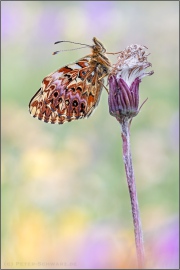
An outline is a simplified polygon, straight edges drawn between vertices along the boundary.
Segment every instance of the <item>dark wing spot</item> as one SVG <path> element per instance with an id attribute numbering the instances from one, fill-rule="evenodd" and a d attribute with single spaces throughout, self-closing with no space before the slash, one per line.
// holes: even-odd
<path id="1" fill-rule="evenodd" d="M 72 113 L 78 114 L 77 113 L 77 112 L 75 108 L 73 108 Z"/>
<path id="2" fill-rule="evenodd" d="M 49 88 L 52 90 L 54 90 L 56 87 L 53 83 Z"/>
<path id="3" fill-rule="evenodd" d="M 77 90 L 82 91 L 82 88 L 81 87 L 77 87 L 76 91 Z"/>
<path id="4" fill-rule="evenodd" d="M 68 107 L 69 103 L 69 100 L 65 100 L 65 103 Z"/>
<path id="5" fill-rule="evenodd" d="M 81 103 L 81 107 L 80 112 L 85 113 L 85 107 L 84 103 Z"/>
<path id="6" fill-rule="evenodd" d="M 76 100 L 74 100 L 72 104 L 75 108 L 76 107 L 78 106 L 78 101 Z"/>
<path id="7" fill-rule="evenodd" d="M 58 96 L 58 92 L 54 92 L 54 97 L 57 97 Z"/>
<path id="8" fill-rule="evenodd" d="M 90 75 L 91 76 L 88 76 L 87 80 L 90 84 L 92 82 L 93 76 L 94 75 Z"/>
<path id="9" fill-rule="evenodd" d="M 80 70 L 79 73 L 79 78 L 84 79 L 84 78 L 86 75 L 86 71 L 82 70 Z"/>
<path id="10" fill-rule="evenodd" d="M 59 73 L 62 72 L 65 74 L 68 72 L 71 72 L 72 70 L 73 69 L 67 66 L 63 67 L 58 70 Z"/>
<path id="11" fill-rule="evenodd" d="M 103 67 L 103 71 L 104 73 L 108 73 L 108 69 L 105 67 Z"/>
<path id="12" fill-rule="evenodd" d="M 73 81 L 72 80 L 72 78 L 70 74 L 65 74 L 64 77 L 67 77 L 69 82 Z"/>

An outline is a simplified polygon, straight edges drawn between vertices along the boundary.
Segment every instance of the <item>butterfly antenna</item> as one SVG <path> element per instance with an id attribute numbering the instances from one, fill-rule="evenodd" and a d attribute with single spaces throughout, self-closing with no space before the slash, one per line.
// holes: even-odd
<path id="1" fill-rule="evenodd" d="M 86 45 L 83 47 L 76 48 L 74 49 L 62 50 L 53 52 L 53 56 L 54 55 L 60 52 L 66 51 L 70 51 L 79 49 L 88 47 L 92 48 L 92 46 L 86 44 L 74 42 L 68 41 L 58 41 L 53 44 L 56 44 L 65 42 L 70 43 L 82 45 Z"/>
<path id="2" fill-rule="evenodd" d="M 83 46 L 85 47 L 80 47 L 72 49 L 62 50 L 57 51 L 53 52 L 53 55 L 57 54 L 61 52 L 68 51 L 78 50 L 79 49 L 86 48 L 88 46 Z"/>
<path id="3" fill-rule="evenodd" d="M 121 52 L 112 53 L 106 52 L 106 54 L 113 54 L 113 55 L 121 53 Z"/>
<path id="4" fill-rule="evenodd" d="M 80 45 L 84 45 L 88 47 L 92 47 L 92 46 L 85 44 L 79 43 L 68 41 L 58 41 L 53 44 L 63 43 L 61 42 L 66 42 Z"/>

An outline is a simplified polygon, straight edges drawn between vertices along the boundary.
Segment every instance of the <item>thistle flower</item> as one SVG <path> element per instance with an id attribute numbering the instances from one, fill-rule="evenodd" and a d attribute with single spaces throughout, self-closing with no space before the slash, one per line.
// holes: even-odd
<path id="1" fill-rule="evenodd" d="M 108 79 L 110 88 L 108 101 L 109 103 L 109 111 L 111 115 L 115 117 L 121 123 L 125 118 L 130 120 L 139 113 L 140 109 L 146 100 L 143 103 L 139 109 L 139 85 L 143 77 L 152 75 L 154 71 L 146 72 L 144 70 L 152 65 L 147 60 L 147 56 L 149 56 L 145 54 L 145 49 L 148 49 L 144 46 L 135 44 L 129 46 L 123 51 L 119 53 L 117 65 L 116 63 Z"/>

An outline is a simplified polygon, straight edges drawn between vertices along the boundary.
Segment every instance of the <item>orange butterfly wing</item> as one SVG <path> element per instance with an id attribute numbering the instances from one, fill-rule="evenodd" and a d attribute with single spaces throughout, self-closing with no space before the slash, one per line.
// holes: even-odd
<path id="1" fill-rule="evenodd" d="M 55 124 L 62 124 L 67 121 L 69 122 L 73 120 L 84 118 L 90 116 L 90 115 L 98 104 L 103 85 L 103 79 L 99 79 L 103 76 L 103 72 L 98 66 L 98 64 L 93 66 L 90 65 L 91 57 L 84 57 L 75 63 L 61 68 L 43 79 L 41 87 L 38 92 L 34 95 L 29 104 L 29 110 L 33 117 L 35 117 L 45 122 Z"/>

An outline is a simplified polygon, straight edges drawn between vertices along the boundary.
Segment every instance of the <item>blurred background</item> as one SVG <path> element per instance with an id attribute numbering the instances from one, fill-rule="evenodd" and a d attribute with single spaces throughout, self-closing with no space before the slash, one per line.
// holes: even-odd
<path id="1" fill-rule="evenodd" d="M 32 118 L 28 111 L 28 105 L 31 98 L 40 87 L 42 79 L 55 70 L 80 58 L 89 53 L 89 48 L 71 51 L 52 56 L 52 52 L 61 49 L 71 49 L 78 46 L 68 43 L 54 45 L 54 41 L 63 40 L 92 44 L 94 35 L 102 42 L 109 53 L 124 50 L 128 45 L 137 43 L 147 46 L 151 54 L 148 59 L 152 64 L 153 76 L 144 78 L 140 86 L 140 103 L 148 98 L 139 115 L 133 120 L 131 128 L 131 144 L 144 236 L 144 241 L 148 268 L 178 269 L 179 230 L 178 201 L 179 192 L 178 181 L 178 144 L 179 116 L 178 92 L 179 54 L 178 1 L 33 1 L 1 1 L 2 71 L 1 75 L 2 101 L 2 160 L 1 165 L 2 187 L 2 269 L 86 269 L 137 268 L 131 209 L 122 156 L 122 147 L 120 127 L 116 119 L 108 114 L 108 94 L 103 90 L 99 106 L 89 119 L 76 121 L 62 125 L 50 125 Z M 110 60 L 115 63 L 118 55 L 110 56 Z"/>

